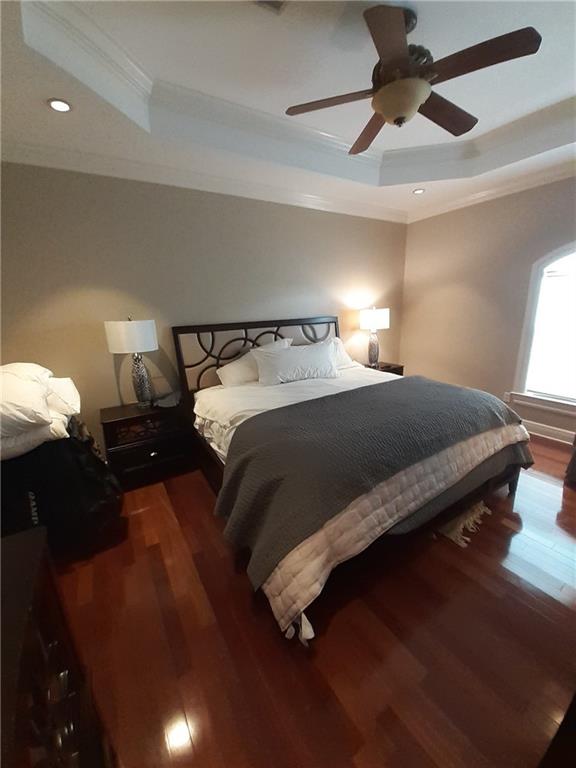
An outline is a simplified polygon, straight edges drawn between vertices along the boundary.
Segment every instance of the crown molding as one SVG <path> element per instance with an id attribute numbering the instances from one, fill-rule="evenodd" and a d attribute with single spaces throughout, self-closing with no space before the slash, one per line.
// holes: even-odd
<path id="1" fill-rule="evenodd" d="M 135 161 L 124 158 L 40 145 L 4 142 L 2 148 L 2 162 L 17 163 L 167 185 L 276 203 L 341 214 L 405 224 L 407 220 L 406 212 L 377 204 L 334 196 L 322 196 L 301 192 L 296 192 L 271 185 L 240 179 L 228 178 L 173 166 Z"/>
<path id="2" fill-rule="evenodd" d="M 474 177 L 558 148 L 576 143 L 576 98 L 572 97 L 525 116 L 470 140 L 384 152 L 381 165 L 380 186 Z"/>
<path id="3" fill-rule="evenodd" d="M 378 186 L 380 153 L 375 150 L 355 156 L 348 155 L 349 143 L 335 136 L 286 119 L 166 82 L 159 81 L 154 83 L 150 99 L 150 133 L 160 138 L 209 146 L 281 165 L 305 169 L 374 186 Z"/>
<path id="4" fill-rule="evenodd" d="M 152 80 L 124 49 L 111 38 L 74 2 L 41 2 L 33 0 L 20 3 L 23 41 L 30 47 L 78 79 L 144 129 L 149 130 L 148 103 L 153 84 Z"/>
<path id="5" fill-rule="evenodd" d="M 4 142 L 2 148 L 2 161 L 160 184 L 214 193 L 223 194 L 372 219 L 409 224 L 493 200 L 502 197 L 570 178 L 576 178 L 576 162 L 570 161 L 558 165 L 488 189 L 459 197 L 457 201 L 438 205 L 430 204 L 424 209 L 404 211 L 373 203 L 369 203 L 333 196 L 320 196 L 303 192 L 297 193 L 276 186 L 218 176 L 171 166 L 129 160 L 122 158 L 41 145 Z"/>
<path id="6" fill-rule="evenodd" d="M 469 178 L 495 170 L 527 158 L 576 142 L 576 98 L 570 98 L 469 140 L 383 152 L 373 151 L 352 157 L 347 154 L 348 143 L 328 134 L 268 114 L 168 83 L 154 83 L 150 101 L 151 133 L 162 138 L 198 143 L 268 161 L 313 171 L 379 187 L 439 180 Z"/>
<path id="7" fill-rule="evenodd" d="M 518 179 L 492 187 L 483 191 L 465 195 L 450 203 L 436 205 L 432 204 L 423 210 L 408 212 L 407 219 L 408 224 L 424 220 L 457 210 L 470 207 L 502 197 L 570 178 L 576 178 L 576 159 L 558 165 L 548 169 L 524 176 Z"/>
<path id="8" fill-rule="evenodd" d="M 344 155 L 354 161 L 359 159 L 358 165 L 369 165 L 380 160 L 381 152 L 372 148 L 357 156 L 348 156 L 349 142 L 332 134 L 275 115 L 251 108 L 172 83 L 159 80 L 154 82 L 151 95 L 152 103 L 188 117 L 195 113 L 201 113 L 208 121 L 251 132 L 259 132 L 268 137 L 280 140 L 293 141 L 306 141 L 314 143 L 316 150 L 329 150 Z"/>
<path id="9" fill-rule="evenodd" d="M 283 166 L 299 168 L 376 187 L 477 176 L 550 150 L 576 142 L 576 127 L 574 121 L 575 99 L 568 99 L 472 139 L 448 143 L 383 152 L 375 149 L 354 157 L 347 155 L 349 142 L 301 124 L 169 83 L 153 82 L 140 66 L 74 2 L 42 2 L 30 0 L 21 4 L 23 33 L 26 44 L 74 76 L 148 132 L 161 138 L 216 148 Z"/>

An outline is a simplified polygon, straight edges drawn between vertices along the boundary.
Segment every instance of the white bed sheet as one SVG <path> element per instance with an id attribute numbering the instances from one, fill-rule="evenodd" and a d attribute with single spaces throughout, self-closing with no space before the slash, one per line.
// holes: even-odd
<path id="1" fill-rule="evenodd" d="M 328 379 L 310 379 L 272 386 L 262 386 L 256 382 L 235 387 L 214 386 L 195 393 L 195 427 L 205 438 L 224 463 L 234 433 L 238 426 L 251 417 L 269 410 L 365 386 L 398 379 L 400 376 L 367 368 L 358 363 L 339 369 L 339 377 Z"/>

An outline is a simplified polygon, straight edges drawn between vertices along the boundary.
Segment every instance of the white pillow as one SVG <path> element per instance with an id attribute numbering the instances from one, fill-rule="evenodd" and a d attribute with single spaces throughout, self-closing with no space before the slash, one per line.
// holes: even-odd
<path id="1" fill-rule="evenodd" d="M 252 382 L 258 381 L 258 370 L 255 359 L 253 356 L 254 349 L 248 352 L 238 359 L 217 369 L 216 373 L 221 382 L 224 387 L 233 387 Z M 279 339 L 256 349 L 280 350 L 288 348 L 292 343 L 292 338 Z"/>
<path id="2" fill-rule="evenodd" d="M 69 420 L 69 416 L 58 413 L 51 410 L 50 412 L 52 419 L 50 426 L 49 424 L 50 435 L 50 439 L 54 440 L 59 439 L 68 438 L 69 436 L 67 429 Z"/>
<path id="3" fill-rule="evenodd" d="M 21 378 L 38 382 L 38 383 L 43 384 L 54 375 L 52 371 L 40 365 L 33 363 L 10 363 L 5 365 L 1 366 L 0 370 L 8 372 L 18 376 Z"/>
<path id="4" fill-rule="evenodd" d="M 62 415 L 69 416 L 76 415 L 80 413 L 81 402 L 79 393 L 71 378 L 50 378 L 47 382 L 47 387 L 48 393 L 47 400 L 50 410 Z"/>
<path id="5" fill-rule="evenodd" d="M 8 437 L 3 437 L 0 443 L 0 458 L 2 461 L 18 457 L 34 449 L 43 443 L 51 439 L 50 425 L 44 425 L 35 427 L 24 433 Z"/>
<path id="6" fill-rule="evenodd" d="M 343 341 L 340 337 L 334 337 L 331 339 L 334 349 L 336 367 L 339 369 L 344 367 L 348 367 L 355 364 L 353 360 L 345 349 Z"/>
<path id="7" fill-rule="evenodd" d="M 265 348 L 254 350 L 253 354 L 256 360 L 259 376 L 259 383 L 264 386 L 270 386 L 299 380 L 321 378 L 335 378 L 339 376 L 335 360 L 335 348 L 331 339 L 321 343 L 291 347 L 283 350 L 269 350 Z"/>
<path id="8" fill-rule="evenodd" d="M 50 425 L 35 426 L 23 433 L 9 437 L 3 437 L 0 441 L 0 460 L 6 460 L 15 458 L 33 450 L 45 442 L 69 437 L 66 429 L 67 419 L 59 414 L 52 414 L 54 417 Z"/>
<path id="9" fill-rule="evenodd" d="M 1 422 L 0 433 L 2 438 L 15 436 L 37 426 L 48 425 L 52 422 L 47 401 L 47 391 L 46 386 L 35 381 L 21 378 L 17 375 L 0 368 L 0 418 Z"/>

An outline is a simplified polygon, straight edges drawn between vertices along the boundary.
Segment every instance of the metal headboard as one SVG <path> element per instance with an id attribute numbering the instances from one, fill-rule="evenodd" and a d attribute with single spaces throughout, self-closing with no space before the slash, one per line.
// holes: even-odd
<path id="1" fill-rule="evenodd" d="M 315 343 L 339 334 L 338 318 L 334 316 L 321 316 L 319 317 L 201 325 L 175 326 L 172 330 L 175 347 L 182 398 L 185 405 L 192 403 L 191 395 L 194 391 L 220 383 L 216 375 L 216 368 L 240 357 L 252 348 L 281 338 L 292 337 L 294 345 Z"/>

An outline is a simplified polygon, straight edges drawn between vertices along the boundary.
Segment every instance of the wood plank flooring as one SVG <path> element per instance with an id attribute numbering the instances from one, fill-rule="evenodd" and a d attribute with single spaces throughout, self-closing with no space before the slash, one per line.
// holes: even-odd
<path id="1" fill-rule="evenodd" d="M 124 543 L 58 574 L 64 602 L 80 652 L 90 672 L 101 713 L 124 768 L 159 768 L 166 766 L 218 768 L 535 768 L 553 737 L 576 688 L 576 491 L 563 487 L 561 478 L 570 453 L 549 441 L 534 440 L 535 467 L 522 475 L 514 504 L 502 495 L 486 499 L 493 512 L 465 550 L 427 533 L 383 539 L 359 557 L 337 569 L 319 600 L 307 611 L 318 636 L 309 649 L 281 637 L 263 595 L 252 595 L 249 582 L 222 539 L 219 522 L 211 515 L 215 498 L 200 473 L 191 473 L 128 493 L 125 506 L 130 532 Z"/>

